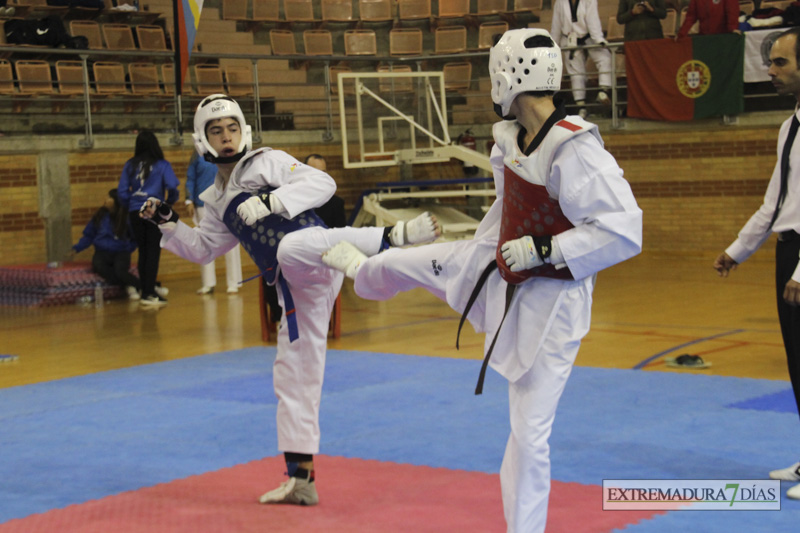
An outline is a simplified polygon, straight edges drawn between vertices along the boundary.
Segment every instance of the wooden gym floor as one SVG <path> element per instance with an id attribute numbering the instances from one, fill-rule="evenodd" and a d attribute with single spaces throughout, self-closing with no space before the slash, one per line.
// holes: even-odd
<path id="1" fill-rule="evenodd" d="M 667 255 L 645 254 L 600 274 L 594 297 L 592 329 L 581 347 L 577 365 L 616 368 L 640 368 L 647 371 L 686 372 L 782 380 L 788 379 L 774 302 L 771 244 L 726 279 L 718 278 L 711 266 L 713 256 L 683 259 Z M 76 305 L 36 309 L 0 307 L 0 354 L 19 356 L 16 362 L 0 365 L 0 389 L 126 367 L 261 345 L 257 283 L 247 283 L 237 296 L 222 291 L 205 297 L 194 294 L 200 283 L 197 277 L 163 280 L 170 290 L 168 306 L 159 310 L 143 310 L 138 304 L 122 300 L 110 301 L 101 309 Z M 329 342 L 330 349 L 481 359 L 483 339 L 467 326 L 462 334 L 461 350 L 454 349 L 458 316 L 443 303 L 419 289 L 385 302 L 368 302 L 355 296 L 351 282 L 346 280 L 343 290 L 342 337 Z M 708 369 L 671 369 L 664 364 L 664 358 L 685 353 L 698 354 L 713 365 Z"/>

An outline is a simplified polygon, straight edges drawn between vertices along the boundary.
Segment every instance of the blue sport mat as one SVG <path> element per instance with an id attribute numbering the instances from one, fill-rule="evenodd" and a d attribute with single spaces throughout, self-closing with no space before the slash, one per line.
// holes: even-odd
<path id="1" fill-rule="evenodd" d="M 40 512 L 277 455 L 272 370 L 275 348 L 252 348 L 111 371 L 57 381 L 1 390 L 0 523 Z M 603 479 L 755 479 L 800 459 L 800 426 L 789 382 L 633 370 L 575 367 L 560 404 L 551 441 L 553 480 L 600 485 Z M 322 454 L 494 473 L 498 472 L 508 434 L 507 387 L 504 379 L 489 371 L 483 396 L 472 395 L 481 362 L 469 360 L 329 350 L 321 412 Z M 800 523 L 800 503 L 783 498 L 780 512 L 672 512 L 625 529 L 637 533 L 687 531 L 720 532 L 757 531 L 796 532 Z"/>

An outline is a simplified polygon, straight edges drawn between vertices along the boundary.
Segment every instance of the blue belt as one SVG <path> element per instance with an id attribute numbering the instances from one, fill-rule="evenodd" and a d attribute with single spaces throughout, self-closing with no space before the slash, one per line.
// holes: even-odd
<path id="1" fill-rule="evenodd" d="M 282 238 L 287 234 L 304 228 L 318 226 L 327 227 L 313 210 L 306 211 L 291 219 L 287 219 L 279 215 L 272 214 L 258 220 L 254 226 L 249 226 L 244 223 L 236 211 L 239 205 L 253 196 L 251 192 L 242 192 L 229 203 L 224 214 L 223 221 L 228 229 L 240 242 L 259 270 L 260 274 L 270 284 L 278 283 L 283 295 L 285 314 L 289 331 L 290 342 L 299 338 L 295 308 L 288 284 L 282 275 L 276 276 L 278 264 L 277 256 L 278 246 Z M 259 194 L 271 192 L 272 188 L 267 187 L 256 192 Z"/>

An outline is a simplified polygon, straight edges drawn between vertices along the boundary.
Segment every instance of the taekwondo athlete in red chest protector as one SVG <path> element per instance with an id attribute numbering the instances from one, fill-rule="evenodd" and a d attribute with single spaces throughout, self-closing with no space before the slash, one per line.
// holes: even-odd
<path id="1" fill-rule="evenodd" d="M 142 208 L 141 216 L 158 224 L 162 234 L 161 246 L 182 257 L 200 264 L 208 263 L 241 243 L 268 282 L 279 286 L 279 301 L 284 310 L 278 334 L 277 354 L 273 369 L 274 390 L 278 399 L 277 414 L 278 449 L 284 452 L 289 478 L 277 488 L 262 495 L 260 503 L 318 504 L 313 459 L 320 446 L 319 409 L 324 372 L 328 328 L 331 312 L 344 276 L 322 264 L 322 253 L 344 239 L 354 243 L 368 254 L 375 254 L 387 247 L 433 241 L 441 232 L 433 215 L 425 213 L 408 222 L 401 222 L 392 227 L 326 228 L 313 209 L 324 204 L 335 193 L 335 182 L 328 174 L 298 161 L 287 153 L 269 148 L 252 149 L 251 131 L 237 102 L 225 95 L 210 95 L 200 102 L 194 117 L 194 144 L 199 155 L 218 166 L 215 183 L 201 194 L 207 213 L 194 229 L 183 223 L 169 205 L 151 197 Z"/>
<path id="2" fill-rule="evenodd" d="M 480 392 L 487 363 L 508 380 L 511 430 L 500 472 L 503 502 L 508 533 L 537 533 L 545 530 L 550 483 L 549 438 L 557 406 L 583 338 L 589 329 L 592 294 L 597 272 L 638 254 L 641 250 L 642 214 L 616 160 L 605 150 L 597 127 L 577 116 L 570 116 L 552 100 L 561 83 L 562 53 L 544 29 L 508 30 L 490 52 L 491 97 L 503 121 L 493 125 L 495 144 L 491 156 L 497 198 L 471 240 L 438 243 L 369 256 L 345 241 L 327 252 L 322 261 L 354 278 L 357 295 L 380 301 L 412 288 L 423 287 L 464 315 L 478 332 L 486 332 L 484 364 L 476 393 Z"/>

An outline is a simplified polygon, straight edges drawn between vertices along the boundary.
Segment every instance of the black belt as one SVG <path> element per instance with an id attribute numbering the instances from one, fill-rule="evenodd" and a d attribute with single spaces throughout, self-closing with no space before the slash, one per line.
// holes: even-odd
<path id="1" fill-rule="evenodd" d="M 778 241 L 783 242 L 788 242 L 800 239 L 800 234 L 792 230 L 781 232 L 778 235 Z"/>
<path id="2" fill-rule="evenodd" d="M 590 34 L 587 34 L 577 39 L 577 45 L 580 46 L 584 46 L 590 37 Z M 575 51 L 576 50 L 571 50 L 569 54 L 569 60 L 573 59 Z"/>
<path id="3" fill-rule="evenodd" d="M 490 358 L 494 349 L 500 330 L 506 317 L 517 285 L 511 284 L 507 284 L 506 291 L 505 305 L 503 316 L 491 344 L 484 357 L 475 391 L 476 396 L 482 394 L 482 390 L 486 372 Z M 458 349 L 461 330 L 469 312 L 489 276 L 497 267 L 497 263 L 494 259 L 484 270 L 479 278 L 477 283 L 471 294 L 460 321 L 457 334 L 456 347 Z"/>

